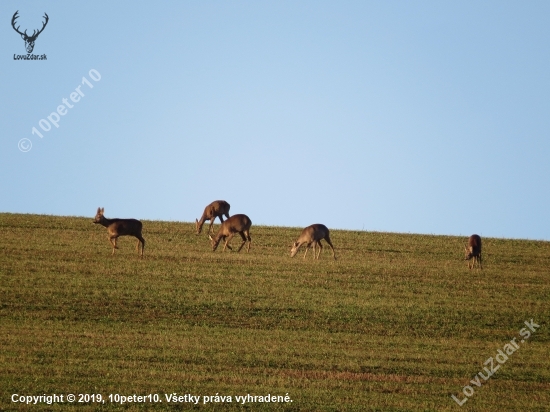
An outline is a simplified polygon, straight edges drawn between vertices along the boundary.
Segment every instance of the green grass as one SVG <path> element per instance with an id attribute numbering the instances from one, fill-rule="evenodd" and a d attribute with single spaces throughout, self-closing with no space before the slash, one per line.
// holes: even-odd
<path id="1" fill-rule="evenodd" d="M 550 242 L 483 238 L 484 270 L 469 270 L 462 258 L 466 238 L 331 230 L 331 237 L 339 260 L 333 261 L 329 248 L 325 248 L 319 261 L 302 259 L 303 251 L 292 260 L 289 256 L 290 244 L 299 236 L 300 228 L 251 227 L 251 253 L 211 252 L 207 235 L 195 236 L 193 223 L 144 221 L 145 259 L 138 259 L 134 238 L 120 237 L 118 252 L 113 258 L 105 229 L 91 223 L 92 218 L 0 214 L 0 410 L 164 410 L 199 409 L 344 411 L 349 410 L 396 411 L 546 411 L 550 402 L 550 288 L 549 284 Z M 159 394 L 163 403 L 21 405 L 10 401 L 12 394 L 37 395 L 89 393 L 135 395 Z M 484 367 L 483 363 L 516 336 L 530 318 L 541 326 L 500 368 L 461 408 L 451 399 L 452 394 L 463 400 L 462 388 Z M 163 394 L 232 395 L 232 403 L 168 404 Z M 273 404 L 249 403 L 243 406 L 236 402 L 235 395 L 287 395 L 294 402 Z"/>

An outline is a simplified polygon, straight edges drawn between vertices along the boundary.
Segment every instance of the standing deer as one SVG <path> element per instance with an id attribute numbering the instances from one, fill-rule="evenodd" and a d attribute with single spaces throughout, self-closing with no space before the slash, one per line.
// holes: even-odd
<path id="1" fill-rule="evenodd" d="M 92 223 L 104 225 L 108 231 L 108 238 L 113 247 L 112 254 L 114 255 L 116 249 L 118 249 L 117 244 L 117 238 L 120 236 L 133 236 L 138 239 L 137 246 L 138 255 L 140 251 L 139 248 L 141 242 L 141 257 L 143 257 L 145 242 L 144 238 L 142 236 L 142 222 L 135 219 L 108 219 L 104 217 L 104 208 L 98 208 L 97 213 Z"/>
<path id="2" fill-rule="evenodd" d="M 225 240 L 223 251 L 227 248 L 232 249 L 228 244 L 235 234 L 238 233 L 242 236 L 243 241 L 237 252 L 240 252 L 246 241 L 250 242 L 248 244 L 247 252 L 249 251 L 251 243 L 251 239 L 249 231 L 252 223 L 248 216 L 240 213 L 229 218 L 223 222 L 217 234 L 214 238 L 209 234 L 209 238 L 211 241 L 212 251 L 215 251 L 221 240 Z"/>
<path id="3" fill-rule="evenodd" d="M 475 267 L 475 263 L 478 262 L 481 270 L 482 268 L 482 254 L 481 256 L 482 248 L 482 244 L 480 236 L 476 234 L 470 236 L 468 242 L 468 246 L 465 245 L 465 260 L 468 260 L 468 268 L 471 269 Z M 473 258 L 473 262 L 469 261 Z"/>
<path id="4" fill-rule="evenodd" d="M 225 215 L 228 219 L 229 217 L 230 204 L 223 200 L 217 200 L 206 206 L 202 215 L 200 221 L 196 219 L 196 234 L 198 235 L 201 233 L 203 224 L 206 220 L 210 220 L 210 224 L 208 233 L 211 234 L 213 224 L 216 217 L 218 217 L 222 223 L 224 222 L 223 215 Z"/>
<path id="5" fill-rule="evenodd" d="M 336 259 L 334 248 L 331 242 L 329 234 L 329 229 L 325 225 L 321 224 L 314 224 L 305 228 L 297 240 L 293 245 L 291 251 L 291 257 L 294 257 L 297 253 L 302 244 L 306 244 L 306 250 L 304 255 L 304 259 L 305 259 L 309 248 L 312 244 L 313 246 L 314 259 L 318 259 L 323 247 L 320 241 L 324 238 L 332 250 L 334 259 Z M 316 257 L 315 253 L 316 249 L 315 248 L 317 244 L 319 247 L 319 251 Z"/>

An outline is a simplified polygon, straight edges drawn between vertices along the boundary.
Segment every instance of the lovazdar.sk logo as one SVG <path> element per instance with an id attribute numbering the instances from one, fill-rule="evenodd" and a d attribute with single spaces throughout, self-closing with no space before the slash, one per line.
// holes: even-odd
<path id="1" fill-rule="evenodd" d="M 35 41 L 45 28 L 49 20 L 49 16 L 45 12 L 43 17 L 45 20 L 43 23 L 42 28 L 38 29 L 39 30 L 34 29 L 32 35 L 27 35 L 27 28 L 24 32 L 20 31 L 20 26 L 15 27 L 17 23 L 16 21 L 19 16 L 17 10 L 13 16 L 11 22 L 13 29 L 19 34 L 20 34 L 25 43 L 25 47 L 28 55 L 18 55 L 14 54 L 14 60 L 46 60 L 47 58 L 46 54 L 38 55 L 32 54 L 35 45 Z"/>

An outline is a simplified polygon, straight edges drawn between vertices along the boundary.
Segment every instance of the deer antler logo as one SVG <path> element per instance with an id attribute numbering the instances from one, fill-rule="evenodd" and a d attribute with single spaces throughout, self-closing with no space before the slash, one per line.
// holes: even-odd
<path id="1" fill-rule="evenodd" d="M 32 35 L 30 36 L 27 35 L 27 30 L 24 32 L 19 31 L 19 26 L 15 28 L 16 20 L 18 17 L 18 11 L 16 11 L 13 16 L 11 21 L 13 29 L 18 33 L 19 33 L 25 42 L 25 46 L 28 54 L 33 52 L 34 46 L 36 40 L 39 34 L 43 31 L 47 24 L 49 19 L 48 15 L 44 12 L 45 23 L 44 21 L 43 26 L 39 31 L 34 30 Z"/>

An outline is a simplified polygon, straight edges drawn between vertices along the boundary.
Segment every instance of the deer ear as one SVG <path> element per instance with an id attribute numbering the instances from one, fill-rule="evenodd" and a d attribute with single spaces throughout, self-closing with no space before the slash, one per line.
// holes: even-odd
<path id="1" fill-rule="evenodd" d="M 101 208 L 101 212 L 103 215 L 104 211 L 104 208 Z"/>
<path id="2" fill-rule="evenodd" d="M 97 213 L 100 213 L 101 211 L 101 210 L 98 206 Z"/>

